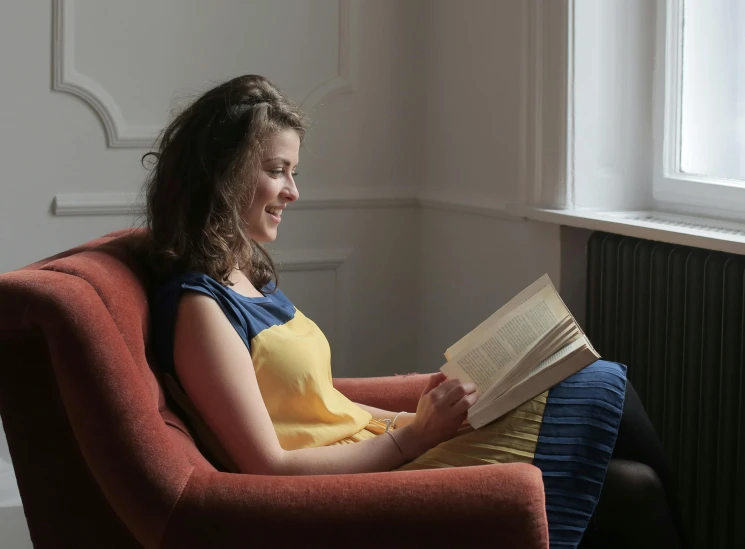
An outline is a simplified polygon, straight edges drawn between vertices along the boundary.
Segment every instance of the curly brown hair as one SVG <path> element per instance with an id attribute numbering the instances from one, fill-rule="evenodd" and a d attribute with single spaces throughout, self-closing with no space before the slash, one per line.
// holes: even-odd
<path id="1" fill-rule="evenodd" d="M 145 183 L 147 225 L 149 229 L 146 246 L 150 264 L 161 279 L 180 272 L 199 271 L 226 285 L 230 285 L 229 276 L 236 267 L 245 271 L 254 286 L 260 289 L 272 280 L 277 282 L 276 270 L 270 256 L 261 245 L 250 237 L 242 214 L 253 199 L 265 146 L 271 134 L 288 129 L 296 130 L 302 142 L 307 123 L 299 109 L 266 78 L 258 75 L 244 75 L 221 84 L 203 94 L 177 116 L 162 132 L 156 150 L 143 155 L 142 161 L 152 163 L 152 169 Z"/>

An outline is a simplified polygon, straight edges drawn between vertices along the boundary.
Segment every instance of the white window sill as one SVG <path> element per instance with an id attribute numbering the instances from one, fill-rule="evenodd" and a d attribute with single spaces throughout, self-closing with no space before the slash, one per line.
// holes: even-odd
<path id="1" fill-rule="evenodd" d="M 511 204 L 509 209 L 514 213 L 528 219 L 549 223 L 608 232 L 633 237 L 745 255 L 745 223 L 720 220 L 702 217 L 667 213 L 650 210 L 646 211 L 567 210 L 544 209 Z"/>

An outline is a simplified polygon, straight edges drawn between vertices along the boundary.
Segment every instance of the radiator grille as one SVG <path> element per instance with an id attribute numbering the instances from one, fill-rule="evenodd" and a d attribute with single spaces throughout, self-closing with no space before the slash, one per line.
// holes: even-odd
<path id="1" fill-rule="evenodd" d="M 627 363 L 630 380 L 637 390 L 662 441 L 675 479 L 684 523 L 695 548 L 745 548 L 745 259 L 741 256 L 594 232 L 587 245 L 587 334 L 604 359 Z"/>

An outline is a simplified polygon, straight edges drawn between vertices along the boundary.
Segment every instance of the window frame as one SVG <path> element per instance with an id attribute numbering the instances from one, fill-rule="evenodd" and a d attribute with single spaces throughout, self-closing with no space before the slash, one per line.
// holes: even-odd
<path id="1" fill-rule="evenodd" d="M 685 0 L 663 0 L 658 3 L 656 44 L 657 58 L 654 80 L 654 144 L 655 148 L 652 193 L 655 206 L 661 209 L 726 218 L 741 218 L 745 213 L 745 186 L 742 181 L 703 175 L 685 173 L 680 170 L 682 99 L 682 49 L 683 5 Z"/>

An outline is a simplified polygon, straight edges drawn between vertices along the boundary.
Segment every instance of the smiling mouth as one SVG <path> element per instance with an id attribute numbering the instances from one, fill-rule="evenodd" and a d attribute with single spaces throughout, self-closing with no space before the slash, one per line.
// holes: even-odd
<path id="1" fill-rule="evenodd" d="M 266 208 L 265 211 L 267 213 L 277 222 L 281 221 L 282 208 Z"/>

